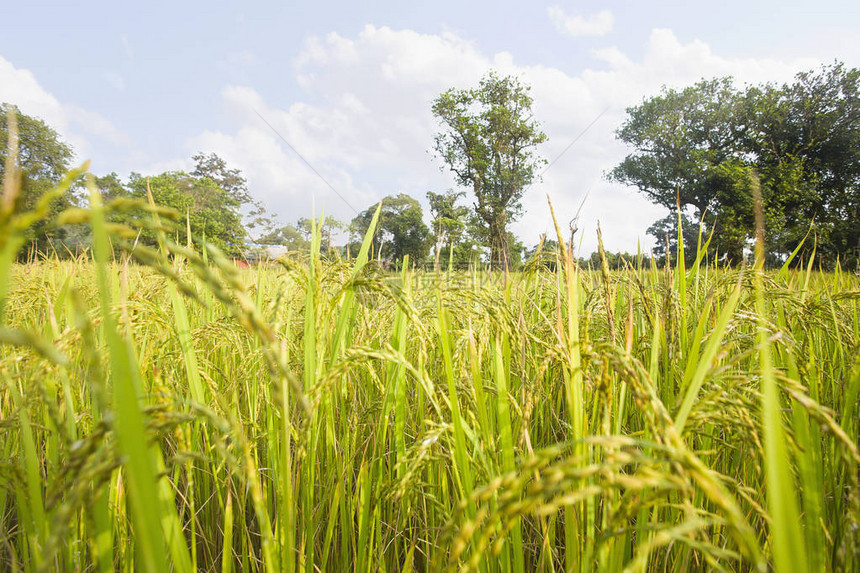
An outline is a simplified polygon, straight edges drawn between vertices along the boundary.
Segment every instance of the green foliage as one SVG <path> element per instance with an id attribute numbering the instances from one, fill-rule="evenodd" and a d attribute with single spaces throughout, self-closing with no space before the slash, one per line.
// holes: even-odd
<path id="1" fill-rule="evenodd" d="M 104 202 L 109 202 L 118 198 L 127 197 L 128 193 L 121 179 L 114 171 L 109 174 L 104 176 L 94 177 L 93 184 L 99 192 Z"/>
<path id="2" fill-rule="evenodd" d="M 430 204 L 434 265 L 442 269 L 448 269 L 450 264 L 462 269 L 478 264 L 486 257 L 481 238 L 481 223 L 468 207 L 457 204 L 458 200 L 466 194 L 462 191 L 447 190 L 443 195 L 427 191 L 427 197 Z"/>
<path id="3" fill-rule="evenodd" d="M 657 240 L 652 252 L 661 266 L 667 263 L 667 256 L 670 265 L 676 261 L 677 257 L 678 231 L 678 214 L 671 214 L 653 223 L 646 232 Z M 699 224 L 691 220 L 688 215 L 682 213 L 682 230 L 684 242 L 685 264 L 690 265 L 694 263 L 697 251 L 697 242 L 699 231 Z M 667 244 L 669 249 L 667 254 Z"/>
<path id="4" fill-rule="evenodd" d="M 332 250 L 332 237 L 336 232 L 344 230 L 346 226 L 344 223 L 329 214 L 321 220 L 317 222 L 321 238 L 321 245 L 325 245 L 326 251 Z M 312 235 L 312 220 L 303 217 L 298 219 L 295 228 L 299 231 L 306 241 L 310 242 Z"/>
<path id="5" fill-rule="evenodd" d="M 250 230 L 259 229 L 264 229 L 270 232 L 275 225 L 273 218 L 267 211 L 263 203 L 252 197 L 247 186 L 247 180 L 239 169 L 228 167 L 226 161 L 214 153 L 205 154 L 200 152 L 191 157 L 195 162 L 195 168 L 190 174 L 197 178 L 208 178 L 214 182 L 242 207 L 246 209 L 243 217 L 245 226 Z"/>
<path id="6" fill-rule="evenodd" d="M 260 244 L 273 245 L 282 245 L 286 247 L 291 251 L 306 251 L 310 248 L 310 243 L 303 232 L 301 232 L 295 225 L 288 224 L 259 237 L 255 242 Z"/>
<path id="7" fill-rule="evenodd" d="M 753 128 L 746 133 L 748 145 L 758 157 L 757 167 L 764 181 L 776 181 L 781 214 L 786 218 L 778 229 L 785 237 L 774 236 L 774 218 L 765 213 L 768 242 L 783 240 L 785 250 L 797 245 L 808 230 L 810 221 L 815 218 L 819 251 L 827 261 L 834 261 L 836 257 L 856 267 L 860 253 L 860 68 L 849 69 L 839 62 L 815 71 L 799 73 L 793 82 L 778 89 L 771 86 L 749 89 L 746 98 L 747 115 Z M 768 207 L 767 187 L 775 187 L 774 182 L 761 188 Z"/>
<path id="8" fill-rule="evenodd" d="M 637 186 L 648 198 L 674 212 L 678 203 L 682 209 L 692 205 L 695 218 L 701 219 L 707 211 L 716 217 L 716 248 L 734 262 L 741 261 L 746 239 L 751 236 L 752 214 L 748 191 L 735 184 L 738 174 L 726 166 L 737 160 L 737 111 L 740 107 L 740 97 L 728 78 L 700 82 L 681 91 L 664 89 L 662 94 L 628 110 L 628 118 L 617 133 L 618 138 L 637 149 L 636 153 L 627 156 L 611 173 L 612 179 Z M 665 238 L 662 227 L 670 228 L 668 217 L 663 223 L 659 222 L 652 228 L 652 234 Z M 730 210 L 734 216 L 726 217 Z"/>
<path id="9" fill-rule="evenodd" d="M 553 269 L 537 265 L 522 273 L 465 272 L 425 273 L 405 266 L 399 276 L 379 275 L 366 263 L 385 205 L 375 208 L 355 263 L 320 258 L 320 221 L 311 221 L 309 258 L 241 271 L 209 244 L 204 255 L 157 231 L 158 249 L 135 243 L 136 232 L 160 229 L 152 210 L 118 224 L 109 215 L 129 202 L 102 203 L 96 185 L 91 186 L 92 208 L 70 214 L 92 224 L 95 261 L 51 259 L 23 265 L 12 264 L 23 231 L 47 211 L 9 214 L 16 187 L 6 182 L 0 202 L 0 354 L 0 569 L 36 572 L 49 570 L 292 571 L 676 571 L 857 570 L 860 493 L 855 415 L 860 388 L 860 282 L 851 274 L 791 270 L 765 273 L 761 238 L 753 273 L 697 263 L 658 270 L 641 262 L 616 272 L 598 234 L 600 271 L 583 270 L 572 260 L 557 223 L 556 243 L 541 241 L 560 255 Z M 153 178 L 150 188 L 166 201 L 189 201 L 188 178 L 207 188 L 215 182 L 175 173 Z M 402 196 L 388 199 L 390 211 L 416 224 L 414 205 Z M 80 176 L 80 169 L 49 193 L 59 195 Z"/>
<path id="10" fill-rule="evenodd" d="M 41 197 L 58 184 L 68 170 L 73 156 L 72 148 L 61 140 L 59 134 L 40 119 L 24 115 L 10 104 L 0 103 L 0 181 L 5 176 L 9 141 L 8 114 L 12 112 L 16 115 L 18 151 L 16 164 L 20 174 L 19 190 L 15 201 L 14 210 L 18 213 L 32 211 Z M 29 228 L 25 240 L 33 247 L 43 252 L 50 251 L 52 244 L 57 246 L 69 237 L 72 230 L 68 228 L 58 228 L 53 223 L 57 214 L 77 203 L 76 188 L 71 188 L 51 202 L 48 217 Z"/>
<path id="11" fill-rule="evenodd" d="M 508 270 L 518 271 L 523 268 L 524 258 L 524 254 L 526 249 L 522 241 L 513 233 L 507 230 L 506 235 L 506 242 L 508 246 L 509 259 L 508 260 Z"/>
<path id="12" fill-rule="evenodd" d="M 539 243 L 532 248 L 524 250 L 524 266 L 526 271 L 541 269 L 556 271 L 561 254 L 558 241 L 542 235 Z M 607 268 L 614 271 L 625 271 L 631 268 L 650 264 L 651 259 L 643 255 L 634 255 L 627 252 L 603 252 Z M 580 258 L 576 261 L 580 267 L 589 270 L 598 270 L 602 268 L 603 262 L 599 251 L 594 251 L 589 256 Z M 693 252 L 690 262 L 694 261 L 696 245 L 694 236 L 692 243 Z M 685 233 L 685 243 L 688 241 Z M 677 218 L 674 222 L 677 226 Z M 658 261 L 662 264 L 666 261 Z"/>
<path id="13" fill-rule="evenodd" d="M 682 210 L 692 207 L 694 220 L 704 219 L 707 228 L 715 230 L 711 248 L 733 263 L 739 262 L 750 245 L 754 228 L 750 179 L 757 172 L 761 182 L 768 247 L 773 258 L 784 258 L 799 245 L 814 220 L 825 263 L 840 259 L 856 266 L 860 249 L 860 205 L 857 194 L 860 181 L 860 71 L 835 63 L 816 72 L 799 73 L 793 82 L 782 86 L 766 85 L 736 89 L 729 78 L 703 81 L 682 90 L 664 89 L 662 93 L 628 110 L 628 117 L 616 135 L 636 150 L 610 172 L 611 179 L 637 186 L 648 198 L 674 212 L 678 201 Z M 651 228 L 656 237 L 664 226 L 660 222 Z"/>
<path id="14" fill-rule="evenodd" d="M 266 223 L 265 209 L 249 195 L 246 181 L 239 170 L 228 168 L 225 161 L 216 155 L 199 153 L 193 157 L 197 165 L 190 175 L 183 172 L 167 172 L 152 178 L 151 183 L 153 196 L 157 205 L 174 209 L 183 217 L 188 214 L 192 233 L 199 238 L 205 235 L 211 243 L 231 254 L 239 254 L 246 235 L 240 208 L 251 205 L 249 227 Z M 5 175 L 8 141 L 7 113 L 13 110 L 16 115 L 18 142 L 17 163 L 20 180 L 13 210 L 18 213 L 33 211 L 40 198 L 57 185 L 68 170 L 73 154 L 71 147 L 62 141 L 57 133 L 41 120 L 24 115 L 4 102 L 0 107 L 0 179 Z M 62 255 L 67 250 L 73 253 L 90 246 L 91 238 L 88 231 L 80 225 L 56 225 L 60 213 L 81 203 L 73 186 L 50 202 L 47 215 L 28 227 L 25 238 L 30 247 L 42 252 L 53 251 Z M 133 172 L 125 185 L 116 173 L 94 178 L 93 183 L 106 202 L 123 198 L 132 198 L 147 202 L 146 178 Z M 147 218 L 142 210 L 113 212 L 108 215 L 110 222 L 119 223 Z M 142 230 L 140 238 L 147 246 L 156 244 L 156 233 L 151 229 Z M 185 225 L 180 224 L 175 233 L 185 234 Z"/>
<path id="15" fill-rule="evenodd" d="M 195 162 L 195 168 L 190 174 L 196 178 L 201 179 L 206 178 L 212 181 L 222 189 L 235 203 L 240 205 L 253 202 L 253 200 L 248 191 L 247 182 L 240 170 L 233 168 L 228 168 L 226 162 L 216 154 L 212 153 L 208 154 L 198 153 L 191 157 Z"/>
<path id="16" fill-rule="evenodd" d="M 312 233 L 312 220 L 307 218 L 299 218 L 296 224 L 288 224 L 260 236 L 255 242 L 261 244 L 284 245 L 291 251 L 306 251 L 310 248 Z M 332 239 L 335 232 L 345 229 L 345 224 L 332 216 L 326 216 L 321 222 L 317 222 L 321 238 L 321 244 L 325 245 L 327 251 L 333 250 Z"/>
<path id="17" fill-rule="evenodd" d="M 521 198 L 525 190 L 535 178 L 537 170 L 546 162 L 534 154 L 534 148 L 547 139 L 531 114 L 532 99 L 529 95 L 530 88 L 512 77 L 501 77 L 492 72 L 480 81 L 478 89 L 464 90 L 449 89 L 434 100 L 432 110 L 444 130 L 436 135 L 434 147 L 437 155 L 454 174 L 458 184 L 472 191 L 475 199 L 474 209 L 481 226 L 483 237 L 490 249 L 490 261 L 508 264 L 510 260 L 507 226 L 522 214 Z"/>
<path id="18" fill-rule="evenodd" d="M 4 431 L 0 433 L 0 569 L 28 571 L 53 570 L 298 571 L 306 566 L 325 571 L 702 571 L 857 570 L 858 452 L 854 437 L 860 370 L 853 353 L 858 344 L 858 279 L 848 274 L 740 272 L 713 267 L 692 267 L 688 282 L 640 264 L 623 272 L 584 271 L 572 263 L 509 274 L 428 273 L 406 269 L 397 277 L 380 277 L 365 267 L 372 230 L 356 265 L 319 259 L 320 229 L 313 224 L 311 260 L 239 271 L 214 251 L 208 260 L 164 237 L 165 252 L 144 250 L 112 235 L 111 242 L 146 265 L 111 260 L 100 214 L 98 262 L 52 260 L 10 268 L 8 318 L 0 320 L 0 402 Z M 546 240 L 543 247 L 567 253 L 565 244 Z"/>
<path id="19" fill-rule="evenodd" d="M 421 262 L 427 257 L 430 247 L 430 233 L 423 220 L 423 210 L 417 200 L 406 194 L 385 197 L 382 201 L 382 209 L 379 216 L 379 222 L 373 235 L 372 245 L 374 256 L 398 262 L 408 255 L 413 262 Z M 376 212 L 376 206 L 371 206 L 354 218 L 350 224 L 350 232 L 352 236 L 364 237 Z M 355 251 L 358 244 L 353 244 L 350 248 Z"/>
<path id="20" fill-rule="evenodd" d="M 438 194 L 428 190 L 426 195 L 430 205 L 431 221 L 431 227 L 435 242 L 434 247 L 436 254 L 443 250 L 447 251 L 458 243 L 460 239 L 465 233 L 469 211 L 467 207 L 457 205 L 457 201 L 466 194 L 462 191 L 458 192 L 449 190 L 443 194 Z"/>
<path id="21" fill-rule="evenodd" d="M 4 174 L 8 148 L 8 116 L 9 112 L 16 113 L 18 145 L 17 163 L 21 171 L 24 182 L 28 180 L 42 182 L 58 182 L 68 170 L 73 155 L 71 147 L 62 141 L 58 133 L 41 120 L 23 114 L 10 104 L 0 103 L 0 174 Z"/>
<path id="22" fill-rule="evenodd" d="M 198 240 L 205 236 L 206 240 L 231 255 L 238 255 L 245 240 L 245 233 L 239 211 L 240 203 L 235 196 L 222 188 L 214 181 L 206 177 L 196 177 L 180 171 L 163 173 L 149 179 L 135 173 L 131 175 L 128 185 L 129 196 L 145 201 L 147 197 L 147 183 L 157 206 L 174 209 L 182 219 L 188 218 L 192 234 Z M 154 245 L 157 241 L 156 232 L 145 228 L 140 235 L 145 244 Z M 177 227 L 176 238 L 185 237 L 185 225 Z M 140 211 L 131 216 L 139 218 L 145 216 Z"/>
<path id="23" fill-rule="evenodd" d="M 539 243 L 531 248 L 525 250 L 523 255 L 525 260 L 526 269 L 531 270 L 540 268 L 555 271 L 558 267 L 558 261 L 560 254 L 559 243 L 554 239 L 547 238 L 547 234 L 541 234 Z"/>
<path id="24" fill-rule="evenodd" d="M 607 266 L 610 270 L 617 271 L 627 270 L 629 266 L 637 262 L 638 258 L 634 255 L 627 252 L 605 252 L 604 255 Z M 579 264 L 586 268 L 596 270 L 601 269 L 602 263 L 599 251 L 594 251 L 586 258 L 579 259 Z M 694 251 L 692 259 L 695 260 L 695 244 Z M 642 258 L 643 263 L 648 259 Z"/>

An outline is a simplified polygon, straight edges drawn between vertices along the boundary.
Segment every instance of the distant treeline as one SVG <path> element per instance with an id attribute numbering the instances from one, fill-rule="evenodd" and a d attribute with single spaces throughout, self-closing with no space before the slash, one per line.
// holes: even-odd
<path id="1" fill-rule="evenodd" d="M 692 262 L 700 245 L 708 259 L 732 266 L 751 256 L 755 207 L 751 191 L 754 181 L 760 185 L 765 223 L 768 264 L 778 265 L 796 251 L 807 261 L 814 251 L 820 264 L 856 269 L 860 258 L 860 71 L 838 63 L 798 74 L 792 83 L 735 87 L 731 78 L 707 80 L 681 90 L 667 89 L 630 109 L 616 136 L 634 150 L 606 175 L 608 179 L 637 187 L 648 199 L 670 211 L 647 230 L 656 241 L 652 252 L 658 264 L 677 258 L 679 238 L 683 234 L 685 258 Z M 434 140 L 435 157 L 453 174 L 460 189 L 426 193 L 430 226 L 418 199 L 402 192 L 385 197 L 372 245 L 374 257 L 396 268 L 407 255 L 412 264 L 467 267 L 478 262 L 500 268 L 518 269 L 529 263 L 552 265 L 553 239 L 529 248 L 508 227 L 523 214 L 521 197 L 545 162 L 533 150 L 547 139 L 532 116 L 529 88 L 516 79 L 491 73 L 473 90 L 448 90 L 434 100 L 432 110 L 441 127 Z M 173 171 L 147 176 L 132 172 L 124 181 L 115 173 L 90 179 L 111 206 L 111 221 L 119 223 L 148 216 L 147 202 L 176 211 L 175 239 L 183 243 L 188 230 L 196 242 L 204 239 L 235 258 L 244 256 L 249 239 L 302 252 L 309 247 L 312 221 L 304 217 L 291 224 L 279 223 L 250 192 L 244 175 L 215 154 L 198 153 L 192 172 Z M 22 114 L 9 104 L 0 104 L 0 177 L 5 174 L 9 144 L 9 119 L 17 124 L 17 166 L 20 180 L 13 211 L 27 212 L 60 181 L 71 165 L 72 149 L 45 122 Z M 28 252 L 75 253 L 90 246 L 89 231 L 84 225 L 58 225 L 59 213 L 86 203 L 83 181 L 78 181 L 51 203 L 47 213 L 27 231 Z M 346 223 L 329 216 L 320 221 L 324 251 L 336 250 L 344 257 L 356 252 L 377 207 L 374 203 Z M 622 268 L 627 256 L 606 254 L 609 267 Z M 135 240 L 154 245 L 155 230 L 145 229 Z"/>

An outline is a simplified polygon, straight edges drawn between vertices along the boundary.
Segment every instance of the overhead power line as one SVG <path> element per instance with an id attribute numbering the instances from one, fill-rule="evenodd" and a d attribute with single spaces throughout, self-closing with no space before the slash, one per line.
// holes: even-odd
<path id="1" fill-rule="evenodd" d="M 265 117 L 256 110 L 254 110 L 255 112 L 266 125 L 292 150 L 328 187 L 351 209 L 357 214 L 359 214 L 358 210 L 353 207 L 322 175 L 310 164 L 286 138 L 265 119 Z"/>
<path id="2" fill-rule="evenodd" d="M 557 162 L 577 141 L 587 133 L 590 129 L 609 109 L 609 107 L 607 107 L 594 118 L 570 143 L 560 154 L 553 159 L 541 173 L 541 177 L 551 168 L 553 164 Z"/>

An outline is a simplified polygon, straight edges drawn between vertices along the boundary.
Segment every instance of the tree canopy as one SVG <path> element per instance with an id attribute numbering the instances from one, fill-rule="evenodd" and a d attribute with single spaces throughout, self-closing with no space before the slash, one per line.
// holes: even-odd
<path id="1" fill-rule="evenodd" d="M 260 237 L 255 242 L 265 245 L 280 245 L 284 246 L 290 251 L 309 250 L 310 244 L 303 232 L 298 229 L 296 225 L 288 224 L 271 231 Z"/>
<path id="2" fill-rule="evenodd" d="M 239 169 L 228 167 L 226 161 L 214 153 L 207 153 L 199 152 L 191 157 L 195 162 L 195 169 L 191 172 L 192 176 L 199 178 L 208 178 L 212 180 L 240 205 L 243 211 L 245 226 L 249 229 L 263 229 L 271 232 L 275 225 L 273 217 L 267 211 L 262 202 L 252 197 L 249 191 L 246 178 Z"/>
<path id="3" fill-rule="evenodd" d="M 225 161 L 214 154 L 192 156 L 196 163 L 195 170 L 190 173 L 182 171 L 170 171 L 147 177 L 138 173 L 131 173 L 125 184 L 116 173 L 94 178 L 94 183 L 106 201 L 127 196 L 147 202 L 147 180 L 156 205 L 176 210 L 183 222 L 175 238 L 184 242 L 186 216 L 194 240 L 205 239 L 229 255 L 240 255 L 247 236 L 241 208 L 253 201 L 248 192 L 244 178 L 239 170 L 228 168 Z M 113 219 L 118 222 L 129 222 L 149 215 L 136 209 L 129 213 L 114 214 Z M 144 244 L 155 244 L 156 236 L 152 230 L 144 228 L 139 238 Z"/>
<path id="4" fill-rule="evenodd" d="M 434 251 L 437 258 L 442 249 L 449 249 L 455 245 L 464 234 L 469 213 L 469 208 L 456 205 L 458 201 L 466 192 L 450 190 L 440 195 L 429 190 L 426 194 L 430 207 L 432 232 L 434 237 Z"/>
<path id="5" fill-rule="evenodd" d="M 238 254 L 246 237 L 241 208 L 249 203 L 253 209 L 260 206 L 250 197 L 245 179 L 239 170 L 228 168 L 225 161 L 216 154 L 201 154 L 194 155 L 195 169 L 191 174 L 179 171 L 163 173 L 149 178 L 153 199 L 158 205 L 175 209 L 182 215 L 187 215 L 192 233 L 198 238 L 203 237 L 230 254 Z M 22 114 L 10 104 L 0 103 L 0 180 L 5 176 L 9 136 L 8 113 L 15 113 L 18 140 L 17 163 L 21 178 L 20 188 L 12 212 L 30 211 L 42 195 L 57 184 L 68 170 L 73 156 L 72 150 L 53 129 L 39 119 Z M 29 229 L 29 241 L 40 250 L 46 250 L 52 242 L 85 242 L 86 238 L 77 228 L 55 226 L 54 222 L 61 211 L 79 203 L 74 188 L 53 203 L 47 217 Z M 92 179 L 106 201 L 129 196 L 146 201 L 146 177 L 134 172 L 126 184 L 114 173 Z M 126 222 L 145 216 L 141 211 L 111 215 L 115 222 Z M 154 244 L 156 238 L 151 230 L 143 229 L 140 239 Z"/>
<path id="6" fill-rule="evenodd" d="M 430 233 L 423 220 L 423 211 L 419 202 L 407 194 L 401 193 L 395 196 L 387 196 L 382 201 L 382 209 L 372 244 L 375 253 L 386 259 L 401 261 L 406 254 L 414 261 L 420 261 L 427 257 L 430 247 Z M 367 231 L 377 206 L 373 204 L 354 218 L 350 225 L 350 233 L 356 241 L 355 247 Z"/>
<path id="7" fill-rule="evenodd" d="M 170 171 L 148 178 L 135 173 L 130 176 L 128 190 L 131 197 L 145 200 L 147 196 L 146 186 L 148 180 L 154 202 L 160 206 L 175 209 L 183 217 L 187 215 L 192 235 L 198 239 L 204 237 L 209 242 L 231 255 L 238 254 L 245 241 L 246 234 L 238 208 L 242 205 L 235 196 L 208 177 L 197 177 L 181 171 Z M 142 239 L 148 242 L 155 242 L 155 237 L 150 231 L 143 231 Z"/>
<path id="8" fill-rule="evenodd" d="M 40 119 L 25 115 L 9 104 L 0 102 L 0 164 L 0 174 L 5 173 L 5 165 L 8 148 L 8 115 L 13 109 L 16 116 L 18 141 L 18 164 L 24 177 L 38 181 L 58 181 L 68 169 L 73 155 L 71 147 L 62 141 L 58 133 Z"/>
<path id="9" fill-rule="evenodd" d="M 256 242 L 262 244 L 273 244 L 286 246 L 291 251 L 305 250 L 310 247 L 312 235 L 312 219 L 302 217 L 294 224 L 288 224 L 272 230 L 258 238 Z M 319 227 L 322 241 L 328 251 L 333 249 L 332 240 L 335 233 L 345 228 L 345 224 L 332 216 L 325 216 Z"/>
<path id="10" fill-rule="evenodd" d="M 253 200 L 248 191 L 247 182 L 240 170 L 233 168 L 228 168 L 226 162 L 220 157 L 213 153 L 206 154 L 199 152 L 191 157 L 195 162 L 195 168 L 190 174 L 197 178 L 208 178 L 216 184 L 238 204 L 251 203 Z"/>
<path id="11" fill-rule="evenodd" d="M 521 198 L 526 188 L 535 178 L 538 168 L 546 162 L 533 152 L 538 145 L 547 139 L 538 122 L 532 119 L 530 89 L 512 77 L 501 77 L 492 72 L 480 81 L 479 88 L 466 90 L 449 89 L 434 100 L 431 110 L 443 128 L 435 137 L 435 151 L 453 173 L 458 184 L 472 191 L 475 199 L 474 207 L 480 226 L 481 237 L 490 247 L 492 261 L 508 264 L 510 260 L 507 226 L 522 214 Z"/>
<path id="12" fill-rule="evenodd" d="M 661 94 L 627 110 L 628 116 L 616 135 L 635 150 L 610 172 L 611 179 L 635 186 L 652 201 L 674 211 L 679 204 L 689 226 L 701 220 L 715 231 L 711 247 L 734 263 L 741 259 L 755 232 L 750 180 L 754 172 L 761 180 L 767 242 L 772 256 L 783 257 L 798 245 L 814 220 L 820 252 L 831 259 L 856 260 L 860 249 L 860 108 L 860 71 L 835 64 L 797 75 L 792 83 L 736 88 L 730 78 L 703 81 L 682 90 L 664 89 Z M 651 234 L 666 236 L 665 220 L 651 227 Z"/>
<path id="13" fill-rule="evenodd" d="M 57 184 L 69 168 L 73 155 L 72 148 L 62 140 L 57 132 L 40 119 L 23 114 L 10 104 L 0 102 L 0 182 L 5 176 L 9 139 L 8 117 L 11 112 L 16 117 L 18 145 L 17 154 L 17 165 L 20 175 L 20 188 L 13 208 L 13 212 L 22 212 L 31 210 L 42 195 Z M 40 250 L 48 249 L 50 242 L 65 240 L 69 230 L 55 227 L 52 223 L 58 213 L 75 203 L 74 188 L 52 203 L 50 212 L 44 221 L 38 223 L 28 230 L 28 239 Z"/>

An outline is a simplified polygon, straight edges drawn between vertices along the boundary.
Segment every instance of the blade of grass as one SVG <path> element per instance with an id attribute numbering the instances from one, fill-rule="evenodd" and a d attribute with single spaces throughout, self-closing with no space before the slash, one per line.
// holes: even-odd
<path id="1" fill-rule="evenodd" d="M 133 362 L 131 349 L 120 334 L 112 309 L 112 296 L 108 273 L 110 249 L 100 194 L 94 185 L 90 184 L 90 201 L 94 251 L 101 313 L 103 321 L 104 335 L 107 341 L 110 360 L 111 379 L 114 392 L 115 425 L 119 449 L 124 455 L 135 534 L 135 545 L 140 565 L 148 571 L 167 571 L 166 552 L 161 524 L 161 513 L 170 509 L 160 507 L 160 497 L 157 490 L 156 465 L 152 457 L 153 452 L 147 443 L 144 417 L 140 407 L 138 369 Z"/>
<path id="2" fill-rule="evenodd" d="M 796 489 L 786 445 L 788 441 L 783 425 L 778 390 L 773 368 L 763 283 L 764 265 L 764 216 L 758 177 L 754 174 L 751 179 L 756 219 L 756 253 L 755 290 L 758 325 L 759 360 L 761 372 L 761 411 L 764 434 L 765 473 L 767 489 L 767 506 L 770 517 L 770 530 L 774 565 L 778 573 L 805 571 L 809 570 L 809 565 L 795 493 Z"/>
<path id="3" fill-rule="evenodd" d="M 499 423 L 501 452 L 502 456 L 502 468 L 506 474 L 515 471 L 515 456 L 512 423 L 510 412 L 510 402 L 507 385 L 507 375 L 501 341 L 497 336 L 494 340 L 493 353 L 493 375 L 496 387 L 497 397 L 497 418 Z M 523 548 L 522 527 L 518 517 L 517 523 L 511 529 L 511 539 L 512 567 L 514 572 L 521 573 L 525 570 Z"/>
<path id="4" fill-rule="evenodd" d="M 742 293 L 740 280 L 736 285 L 718 318 L 715 326 L 709 337 L 702 355 L 698 360 L 694 373 L 687 387 L 684 398 L 675 419 L 675 426 L 679 435 L 683 434 L 683 430 L 690 412 L 695 402 L 700 389 L 708 372 L 712 368 L 713 362 L 722 343 L 723 336 L 739 302 Z"/>

